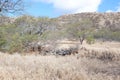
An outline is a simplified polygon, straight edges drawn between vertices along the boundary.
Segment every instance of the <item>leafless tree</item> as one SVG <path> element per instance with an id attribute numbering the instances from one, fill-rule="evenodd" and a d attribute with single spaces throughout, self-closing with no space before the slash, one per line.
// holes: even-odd
<path id="1" fill-rule="evenodd" d="M 24 7 L 23 0 L 0 0 L 0 13 L 14 13 L 19 11 L 23 11 Z"/>

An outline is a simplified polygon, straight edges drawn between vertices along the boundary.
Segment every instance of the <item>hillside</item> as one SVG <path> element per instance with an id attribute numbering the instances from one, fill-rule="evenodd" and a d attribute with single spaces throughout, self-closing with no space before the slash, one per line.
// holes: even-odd
<path id="1" fill-rule="evenodd" d="M 23 23 L 19 20 L 23 18 L 24 20 L 22 21 L 26 20 L 24 23 L 27 21 L 29 22 L 30 19 L 33 20 L 36 18 L 37 20 L 37 18 L 41 18 L 42 21 L 42 18 L 44 19 L 43 22 L 46 21 L 46 22 L 51 21 L 51 24 L 48 25 L 51 26 L 57 29 L 60 29 L 58 28 L 63 27 L 64 29 L 64 25 L 67 24 L 74 23 L 82 20 L 83 19 L 90 19 L 93 23 L 93 27 L 99 28 L 103 27 L 107 27 L 111 28 L 118 29 L 120 30 L 120 25 L 119 27 L 120 23 L 120 12 L 116 12 L 100 13 L 93 12 L 89 13 L 83 13 L 71 14 L 65 15 L 55 18 L 41 17 L 34 17 L 29 15 L 25 15 L 18 17 L 14 18 L 2 16 L 0 19 L 0 24 L 15 23 L 18 19 L 20 23 Z M 46 24 L 45 22 L 44 24 Z"/>
<path id="2" fill-rule="evenodd" d="M 85 18 L 89 18 L 94 24 L 93 28 L 94 27 L 98 27 L 96 28 L 105 27 L 113 27 L 120 30 L 120 25 L 119 27 L 120 23 L 120 12 L 112 13 L 114 12 L 111 12 L 107 13 L 85 13 L 71 14 L 61 16 L 57 18 L 60 24 L 67 24 L 79 21 Z"/>

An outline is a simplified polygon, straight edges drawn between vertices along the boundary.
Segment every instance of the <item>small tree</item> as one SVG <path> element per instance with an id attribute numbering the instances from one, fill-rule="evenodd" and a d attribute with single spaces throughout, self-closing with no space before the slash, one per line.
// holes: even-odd
<path id="1" fill-rule="evenodd" d="M 92 26 L 92 22 L 88 19 L 82 19 L 82 20 L 68 25 L 70 26 L 67 28 L 67 32 L 68 32 L 70 37 L 79 39 L 81 45 L 82 43 L 83 45 L 83 41 L 87 38 L 88 34 L 89 36 L 91 32 L 92 34 L 93 29 Z"/>

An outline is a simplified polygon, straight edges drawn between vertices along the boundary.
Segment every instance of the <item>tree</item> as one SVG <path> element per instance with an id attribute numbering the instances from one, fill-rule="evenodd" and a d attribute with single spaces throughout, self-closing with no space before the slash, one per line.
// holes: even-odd
<path id="1" fill-rule="evenodd" d="M 82 43 L 83 45 L 83 41 L 90 35 L 91 35 L 91 34 L 94 29 L 92 27 L 93 24 L 92 23 L 89 19 L 83 19 L 80 21 L 78 21 L 74 23 L 70 24 L 69 23 L 69 27 L 67 24 L 68 27 L 67 32 L 68 32 L 70 37 L 73 37 L 79 39 L 81 45 Z"/>
<path id="2" fill-rule="evenodd" d="M 0 13 L 16 13 L 14 12 L 22 11 L 24 6 L 23 1 L 24 0 L 0 0 Z"/>

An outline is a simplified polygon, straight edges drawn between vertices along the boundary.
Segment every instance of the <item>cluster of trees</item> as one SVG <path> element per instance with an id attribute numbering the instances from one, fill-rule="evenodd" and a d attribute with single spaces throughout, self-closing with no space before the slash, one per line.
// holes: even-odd
<path id="1" fill-rule="evenodd" d="M 15 19 L 14 20 L 12 23 L 1 24 L 0 27 L 0 49 L 3 51 L 7 51 L 12 53 L 13 52 L 21 52 L 26 50 L 26 47 L 28 47 L 28 44 L 36 41 L 46 41 L 44 40 L 48 41 L 45 39 L 49 39 L 47 37 L 49 34 L 49 32 L 54 31 L 54 30 L 56 26 L 54 22 L 56 21 L 52 19 L 52 20 L 46 17 L 40 17 L 36 18 L 31 16 L 25 15 L 20 17 L 19 17 Z"/>
<path id="2" fill-rule="evenodd" d="M 44 43 L 48 42 L 46 41 L 54 42 L 56 40 L 67 38 L 71 40 L 71 39 L 75 39 L 80 41 L 80 44 L 84 44 L 83 43 L 86 39 L 86 41 L 88 44 L 92 44 L 96 41 L 94 40 L 97 39 L 105 41 L 112 40 L 116 41 L 120 41 L 120 31 L 116 29 L 112 29 L 108 27 L 101 27 L 100 29 L 96 29 L 96 27 L 92 26 L 95 24 L 89 19 L 83 19 L 79 21 L 69 23 L 62 25 L 61 26 L 58 20 L 57 22 L 57 18 L 55 19 L 51 19 L 47 17 L 36 17 L 25 15 L 24 15 L 12 20 L 14 21 L 11 23 L 1 24 L 0 27 L 0 50 L 3 51 L 7 51 L 12 53 L 15 52 L 21 52 L 26 51 L 26 49 L 28 46 L 28 44 L 36 41 L 40 41 Z"/>

